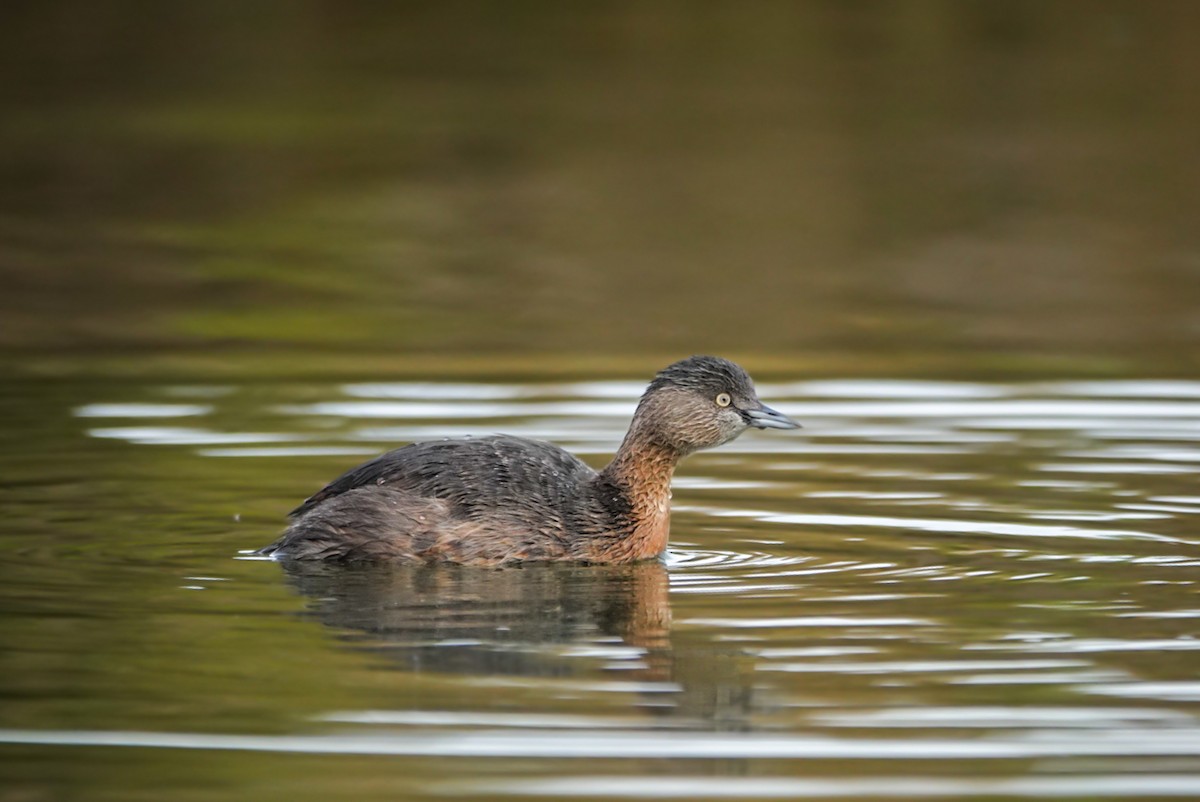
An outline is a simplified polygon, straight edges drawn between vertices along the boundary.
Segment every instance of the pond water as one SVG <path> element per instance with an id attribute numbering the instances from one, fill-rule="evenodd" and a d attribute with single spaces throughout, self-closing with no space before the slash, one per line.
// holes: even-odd
<path id="1" fill-rule="evenodd" d="M 641 798 L 1200 799 L 1200 102 L 1200 4 L 1163 0 L 553 4 L 521 0 L 421 3 L 6 3 L 0 34 L 0 659 L 0 801 Z M 758 379 L 764 400 L 805 423 L 802 432 L 755 432 L 684 462 L 675 481 L 671 548 L 665 562 L 618 568 L 290 568 L 246 553 L 273 540 L 294 504 L 352 464 L 407 441 L 503 431 L 555 441 L 600 466 L 618 443 L 641 390 L 656 369 L 694 352 L 736 358 Z"/>
<path id="2" fill-rule="evenodd" d="M 335 472 L 396 442 L 500 430 L 557 441 L 599 466 L 618 443 L 642 385 L 634 380 L 184 384 L 30 381 L 8 406 L 2 466 L 7 552 L 0 589 L 6 700 L 1 714 L 5 785 L 40 798 L 182 799 L 483 798 L 1193 797 L 1200 786 L 1200 526 L 1200 381 L 1049 381 L 1018 383 L 895 380 L 765 381 L 759 393 L 807 426 L 801 433 L 755 432 L 684 462 L 676 480 L 672 545 L 665 562 L 619 567 L 527 566 L 513 569 L 288 567 L 242 553 L 271 541 L 286 510 Z"/>

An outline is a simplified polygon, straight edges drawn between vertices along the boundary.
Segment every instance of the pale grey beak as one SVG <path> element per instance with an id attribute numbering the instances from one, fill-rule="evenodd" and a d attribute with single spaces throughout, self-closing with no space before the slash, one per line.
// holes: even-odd
<path id="1" fill-rule="evenodd" d="M 794 429 L 801 428 L 800 424 L 783 414 L 764 405 L 756 409 L 743 410 L 743 413 L 749 424 L 757 429 Z"/>

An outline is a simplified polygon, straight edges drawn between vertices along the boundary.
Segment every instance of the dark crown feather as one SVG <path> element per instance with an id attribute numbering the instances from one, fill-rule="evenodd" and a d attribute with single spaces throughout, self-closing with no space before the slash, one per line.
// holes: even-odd
<path id="1" fill-rule="evenodd" d="M 728 360 L 715 356 L 696 355 L 676 362 L 658 372 L 648 388 L 648 393 L 668 387 L 677 387 L 707 394 L 714 394 L 722 392 L 733 392 L 739 395 L 753 395 L 754 391 L 752 380 L 743 368 Z"/>

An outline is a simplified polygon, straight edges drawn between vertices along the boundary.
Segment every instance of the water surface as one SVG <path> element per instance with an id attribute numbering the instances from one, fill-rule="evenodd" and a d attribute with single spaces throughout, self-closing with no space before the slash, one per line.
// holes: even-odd
<path id="1" fill-rule="evenodd" d="M 0 799 L 225 800 L 632 798 L 1200 798 L 1200 483 L 1200 103 L 1200 4 L 1163 0 L 561 4 L 456 0 L 433 3 L 144 3 L 6 2 L 0 50 Z M 638 395 L 655 368 L 706 351 L 743 361 L 770 402 L 805 422 L 805 431 L 757 433 L 686 461 L 676 479 L 672 547 L 664 563 L 625 567 L 291 569 L 241 554 L 274 539 L 288 509 L 348 466 L 405 441 L 501 431 L 554 440 L 600 466 L 618 443 Z"/>
<path id="2" fill-rule="evenodd" d="M 28 383 L 22 390 L 45 400 L 37 409 L 8 396 L 9 414 L 26 418 L 5 434 L 3 502 L 11 521 L 2 589 L 6 695 L 2 716 L 5 785 L 52 796 L 221 798 L 230 787 L 262 799 L 572 797 L 686 798 L 1191 797 L 1200 789 L 1200 600 L 1195 583 L 1200 565 L 1200 383 L 1181 381 L 987 383 L 868 380 L 763 382 L 761 395 L 806 424 L 801 433 L 749 433 L 727 447 L 687 459 L 676 479 L 672 546 L 664 562 L 618 567 L 530 566 L 507 569 L 285 566 L 239 553 L 270 541 L 289 507 L 337 471 L 396 442 L 499 430 L 552 439 L 599 465 L 618 444 L 641 383 L 600 379 L 582 382 L 418 382 L 226 384 Z"/>

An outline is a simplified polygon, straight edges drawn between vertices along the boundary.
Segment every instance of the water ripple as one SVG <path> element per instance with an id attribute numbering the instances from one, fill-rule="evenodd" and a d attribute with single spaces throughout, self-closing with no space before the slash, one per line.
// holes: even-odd
<path id="1" fill-rule="evenodd" d="M 1200 381 L 1009 383 L 837 380 L 763 384 L 764 398 L 807 424 L 798 434 L 749 432 L 728 446 L 687 459 L 675 478 L 671 546 L 663 564 L 632 572 L 540 566 L 491 572 L 402 570 L 357 582 L 295 573 L 282 589 L 276 565 L 244 560 L 234 565 L 263 572 L 257 592 L 304 614 L 279 635 L 277 608 L 255 625 L 247 572 L 220 582 L 236 550 L 268 541 L 287 510 L 316 482 L 394 444 L 502 432 L 557 442 L 599 466 L 620 442 L 643 385 L 624 381 L 547 383 L 381 382 L 297 387 L 141 388 L 74 411 L 106 460 L 118 440 L 154 459 L 180 460 L 239 485 L 261 466 L 272 479 L 224 499 L 202 536 L 184 539 L 189 553 L 213 541 L 240 507 L 270 527 L 231 532 L 215 564 L 170 571 L 155 597 L 205 616 L 200 632 L 212 630 L 212 611 L 238 610 L 232 637 L 249 623 L 273 637 L 270 654 L 302 654 L 306 672 L 251 691 L 281 702 L 285 722 L 304 710 L 304 729 L 285 735 L 234 734 L 251 702 L 238 700 L 230 733 L 7 730 L 0 740 L 30 744 L 456 758 L 503 757 L 516 773 L 479 779 L 476 796 L 515 794 L 709 797 L 800 796 L 1188 796 L 1200 757 L 1195 580 L 1200 449 Z M 577 777 L 578 759 L 628 759 L 613 772 L 642 772 L 648 760 L 812 761 L 802 777 Z M 38 491 L 55 500 L 72 486 L 67 478 L 21 488 L 14 509 Z M 125 604 L 150 649 L 159 629 L 142 627 L 145 596 Z M 319 703 L 333 673 L 344 692 L 323 713 Z M 180 730 L 209 729 L 209 700 Z M 337 636 L 306 639 L 298 646 L 293 634 L 322 625 Z M 21 596 L 21 607 L 43 603 L 36 593 Z M 820 780 L 823 765 L 845 776 Z"/>
<path id="2" fill-rule="evenodd" d="M 1047 538 L 1078 538 L 1096 540 L 1150 540 L 1168 543 L 1197 544 L 1192 541 L 1142 531 L 1008 523 L 1010 522 L 908 518 L 885 516 L 806 514 L 748 510 L 713 510 L 712 514 L 721 517 L 745 517 L 768 523 L 807 526 L 823 526 L 881 528 L 955 534 L 981 534 Z"/>
<path id="3" fill-rule="evenodd" d="M 684 549 L 672 548 L 667 551 L 666 561 L 669 567 L 683 569 L 718 568 L 726 569 L 783 566 L 806 562 L 808 558 L 800 556 L 784 556 L 761 552 L 746 552 L 711 550 L 691 548 Z"/>
<path id="4" fill-rule="evenodd" d="M 513 779 L 505 777 L 442 783 L 446 794 L 533 796 L 556 798 L 587 797 L 646 799 L 681 799 L 822 798 L 895 798 L 918 799 L 945 798 L 1102 798 L 1195 797 L 1200 790 L 1200 774 L 1163 775 L 1098 773 L 1091 776 L 1034 776 L 1019 778 L 948 778 L 940 776 L 885 776 L 866 778 L 845 777 L 813 778 L 769 777 L 619 776 L 601 775 L 543 779 Z"/>
<path id="5" fill-rule="evenodd" d="M 869 759 L 922 761 L 954 759 L 1001 760 L 1061 757 L 1104 757 L 1167 756 L 1200 757 L 1200 727 L 1177 727 L 1168 730 L 1130 726 L 1094 732 L 1082 740 L 1073 732 L 1042 731 L 978 740 L 955 738 L 849 738 L 759 733 L 676 732 L 668 739 L 658 733 L 641 730 L 576 731 L 569 729 L 530 729 L 418 730 L 385 734 L 292 735 L 244 735 L 171 732 L 0 729 L 0 744 L 217 750 L 317 754 L 417 756 L 578 758 L 765 759 Z"/>
<path id="6" fill-rule="evenodd" d="M 79 407 L 74 410 L 75 417 L 85 418 L 167 418 L 209 415 L 213 410 L 213 406 L 196 404 L 108 403 L 96 403 Z"/>

